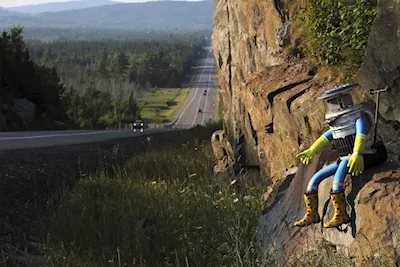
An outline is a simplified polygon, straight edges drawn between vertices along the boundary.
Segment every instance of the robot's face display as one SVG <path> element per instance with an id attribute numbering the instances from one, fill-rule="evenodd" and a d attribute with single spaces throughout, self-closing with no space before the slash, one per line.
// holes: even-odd
<path id="1" fill-rule="evenodd" d="M 335 113 L 352 108 L 354 106 L 360 103 L 357 96 L 354 91 L 350 91 L 342 94 L 338 94 L 329 98 L 324 99 L 325 109 L 326 113 L 330 114 L 331 113 Z"/>
<path id="2" fill-rule="evenodd" d="M 325 108 L 327 112 L 337 112 L 351 107 L 352 105 L 353 107 L 353 102 L 352 98 L 350 94 L 345 94 L 343 95 L 339 95 L 333 98 L 326 99 L 324 102 L 325 102 Z"/>

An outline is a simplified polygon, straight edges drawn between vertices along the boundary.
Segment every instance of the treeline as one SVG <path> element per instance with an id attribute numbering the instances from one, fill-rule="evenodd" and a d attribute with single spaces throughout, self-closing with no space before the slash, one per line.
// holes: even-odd
<path id="1" fill-rule="evenodd" d="M 25 46 L 22 35 L 23 28 L 13 28 L 9 33 L 3 32 L 0 38 L 0 130 L 7 130 L 27 129 L 28 125 L 17 113 L 14 100 L 24 98 L 36 105 L 36 114 L 33 114 L 35 119 L 43 122 L 45 116 L 49 120 L 66 120 L 61 97 L 64 92 L 64 88 L 60 83 L 59 78 L 55 69 L 36 65 L 32 61 L 28 51 Z"/>
<path id="2" fill-rule="evenodd" d="M 59 41 L 72 40 L 139 40 L 156 41 L 170 38 L 177 40 L 184 39 L 193 34 L 204 36 L 211 36 L 213 30 L 200 30 L 196 31 L 179 29 L 170 30 L 140 29 L 133 30 L 121 29 L 105 29 L 83 28 L 75 28 L 71 29 L 59 28 L 36 28 L 30 27 L 24 29 L 24 40 L 40 40 L 45 42 L 59 40 Z M 6 31 L 10 28 L 0 28 L 1 31 Z"/>
<path id="3" fill-rule="evenodd" d="M 185 79 L 186 72 L 197 58 L 204 44 L 204 36 L 192 34 L 185 36 L 173 37 L 150 41 L 144 40 L 119 40 L 75 41 L 56 41 L 48 43 L 37 41 L 30 41 L 29 46 L 33 60 L 40 65 L 50 66 L 56 69 L 65 86 L 77 89 L 93 86 L 102 91 L 112 91 L 114 96 L 119 95 L 127 97 L 127 91 L 117 92 L 129 86 L 138 90 L 153 87 L 179 87 Z M 113 84 L 117 84 L 117 88 L 110 88 Z"/>
<path id="4" fill-rule="evenodd" d="M 184 79 L 190 66 L 197 57 L 204 43 L 204 39 L 201 35 L 195 34 L 150 42 L 145 40 L 101 41 L 56 41 L 48 43 L 40 41 L 30 41 L 25 45 L 22 34 L 23 28 L 13 28 L 10 34 L 4 32 L 2 37 L 1 66 L 2 87 L 0 105 L 4 106 L 3 102 L 12 105 L 13 99 L 26 98 L 37 106 L 38 114 L 46 113 L 49 119 L 67 122 L 73 126 L 89 129 L 113 126 L 121 122 L 131 122 L 139 117 L 139 109 L 136 99 L 139 92 L 150 87 L 163 87 L 180 86 Z"/>

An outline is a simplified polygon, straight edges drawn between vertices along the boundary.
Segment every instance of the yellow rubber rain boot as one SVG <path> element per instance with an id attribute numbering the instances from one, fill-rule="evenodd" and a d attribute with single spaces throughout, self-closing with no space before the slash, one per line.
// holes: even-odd
<path id="1" fill-rule="evenodd" d="M 334 214 L 332 218 L 329 222 L 325 223 L 324 226 L 326 228 L 330 228 L 339 226 L 343 224 L 350 223 L 351 219 L 348 215 L 346 209 L 346 200 L 345 193 L 343 192 L 339 192 L 337 193 L 331 193 L 331 200 L 333 204 L 334 208 Z"/>
<path id="2" fill-rule="evenodd" d="M 295 222 L 294 225 L 300 227 L 307 226 L 315 223 L 319 223 L 320 221 L 320 217 L 318 213 L 318 193 L 308 193 L 304 194 L 304 199 L 306 206 L 306 213 L 303 218 L 303 219 L 300 220 Z"/>

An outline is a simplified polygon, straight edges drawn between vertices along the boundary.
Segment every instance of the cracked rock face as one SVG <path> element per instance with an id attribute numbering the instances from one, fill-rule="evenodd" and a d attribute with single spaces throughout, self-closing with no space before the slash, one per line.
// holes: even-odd
<path id="1" fill-rule="evenodd" d="M 379 111 L 382 116 L 381 125 L 379 130 L 385 140 L 400 139 L 400 105 L 398 105 L 400 98 L 400 8 L 400 2 L 391 0 L 378 0 L 378 13 L 373 23 L 366 50 L 364 62 L 361 67 L 358 74 L 358 81 L 366 91 L 373 89 L 381 89 L 388 85 L 391 91 L 381 93 Z M 400 151 L 400 142 L 394 144 L 390 144 L 388 148 L 398 155 Z"/>
<path id="2" fill-rule="evenodd" d="M 274 199 L 260 217 L 257 231 L 260 249 L 264 252 L 263 259 L 267 266 L 276 261 L 283 263 L 292 260 L 293 255 L 301 255 L 317 248 L 317 243 L 325 239 L 338 252 L 346 257 L 352 257 L 358 265 L 368 263 L 362 266 L 379 266 L 376 262 L 387 263 L 383 266 L 394 266 L 400 251 L 400 217 L 396 207 L 400 204 L 400 165 L 396 162 L 387 162 L 376 168 L 368 170 L 361 176 L 346 180 L 346 191 L 348 206 L 348 213 L 352 219 L 347 232 L 340 232 L 334 228 L 321 230 L 321 223 L 301 228 L 293 226 L 294 221 L 302 218 L 305 211 L 303 199 L 303 194 L 310 178 L 316 171 L 323 167 L 324 163 L 336 159 L 336 155 L 328 153 L 315 157 L 315 162 L 309 166 L 300 165 L 296 174 L 288 175 L 284 181 L 279 187 Z M 319 213 L 322 218 L 324 203 L 329 200 L 333 179 L 331 177 L 322 182 L 319 188 Z M 328 221 L 334 213 L 330 201 L 324 221 Z"/>
<path id="3" fill-rule="evenodd" d="M 292 0 L 217 0 L 214 21 L 213 43 L 224 113 L 224 133 L 232 151 L 232 161 L 244 168 L 248 166 L 258 166 L 262 175 L 277 192 L 269 207 L 260 218 L 257 231 L 262 251 L 270 251 L 280 260 L 295 253 L 316 248 L 317 241 L 326 240 L 338 250 L 342 250 L 361 261 L 364 256 L 372 257 L 392 255 L 400 255 L 398 230 L 400 219 L 395 210 L 399 197 L 399 171 L 390 172 L 400 166 L 392 166 L 390 160 L 380 167 L 364 173 L 362 177 L 347 180 L 347 194 L 355 213 L 350 231 L 345 234 L 330 229 L 321 234 L 319 226 L 299 229 L 293 226 L 293 222 L 304 216 L 303 195 L 310 177 L 324 164 L 324 160 L 310 168 L 300 165 L 297 174 L 285 175 L 290 168 L 299 164 L 294 155 L 310 146 L 323 132 L 324 109 L 322 103 L 314 98 L 324 91 L 340 84 L 332 77 L 317 77 L 303 61 L 294 58 L 286 53 L 296 41 L 291 39 L 290 9 L 287 3 Z M 389 158 L 399 157 L 400 150 L 392 139 L 400 140 L 400 106 L 395 104 L 399 102 L 400 78 L 400 51 L 398 30 L 400 21 L 400 3 L 392 0 L 379 0 L 380 12 L 374 23 L 366 54 L 366 59 L 359 73 L 359 81 L 364 89 L 374 89 L 388 85 L 394 88 L 383 97 L 381 108 L 382 119 L 379 130 L 389 152 Z M 321 183 L 320 209 L 328 198 L 332 183 L 332 177 Z M 305 7 L 307 1 L 298 0 L 299 5 Z M 272 199 L 272 190 L 270 195 L 265 198 Z M 370 240 L 378 241 L 371 245 Z"/>
<path id="4" fill-rule="evenodd" d="M 392 89 L 389 92 L 381 94 L 380 113 L 388 120 L 393 120 L 400 121 L 400 106 L 396 104 L 400 101 L 400 36 L 399 32 L 400 28 L 400 2 L 391 0 L 378 0 L 378 13 L 373 23 L 367 46 L 365 53 L 365 59 L 358 74 L 359 81 L 365 90 L 383 88 L 387 85 Z"/>
<path id="5" fill-rule="evenodd" d="M 292 62 L 283 56 L 283 51 L 290 42 L 290 25 L 288 8 L 284 1 L 260 1 L 218 0 L 214 17 L 214 23 L 213 44 L 224 111 L 224 131 L 233 150 L 235 162 L 243 166 L 259 167 L 263 176 L 273 183 L 277 182 L 289 168 L 293 167 L 296 163 L 294 156 L 300 148 L 310 144 L 322 131 L 322 124 L 324 117 L 323 103 L 314 99 L 317 95 L 335 85 L 335 81 L 329 81 L 324 77 L 318 78 L 311 75 L 309 69 L 300 62 Z"/>

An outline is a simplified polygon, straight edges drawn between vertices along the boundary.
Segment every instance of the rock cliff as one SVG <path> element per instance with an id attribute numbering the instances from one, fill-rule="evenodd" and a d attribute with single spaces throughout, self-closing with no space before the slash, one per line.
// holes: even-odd
<path id="1" fill-rule="evenodd" d="M 278 248 L 281 261 L 288 253 L 317 248 L 313 242 L 324 239 L 337 248 L 346 250 L 346 255 L 360 259 L 367 255 L 374 255 L 384 247 L 393 258 L 399 253 L 398 234 L 400 217 L 388 208 L 395 204 L 399 193 L 398 182 L 399 172 L 391 169 L 400 168 L 393 160 L 398 159 L 400 109 L 396 104 L 399 99 L 400 55 L 398 37 L 400 4 L 393 0 L 378 0 L 378 16 L 374 22 L 366 51 L 366 58 L 358 76 L 359 82 L 365 90 L 374 89 L 387 85 L 391 87 L 390 94 L 382 94 L 383 104 L 380 110 L 380 134 L 384 139 L 390 154 L 390 161 L 379 169 L 372 169 L 359 180 L 350 181 L 348 188 L 357 188 L 347 200 L 353 202 L 353 221 L 350 233 L 338 235 L 335 229 L 322 234 L 314 227 L 299 230 L 289 226 L 303 214 L 302 194 L 311 175 L 324 164 L 324 160 L 312 167 L 299 166 L 300 174 L 285 176 L 288 170 L 298 165 L 295 154 L 307 147 L 323 132 L 324 106 L 314 98 L 325 90 L 341 83 L 336 77 L 316 71 L 306 63 L 296 51 L 299 40 L 295 39 L 291 25 L 293 12 L 307 5 L 307 1 L 262 0 L 216 0 L 216 10 L 214 16 L 213 48 L 216 60 L 221 100 L 224 112 L 223 121 L 224 129 L 216 134 L 224 137 L 224 153 L 219 153 L 219 168 L 235 163 L 240 168 L 257 167 L 270 186 L 278 192 L 271 205 L 261 217 L 258 230 L 261 248 L 265 251 Z M 376 241 L 366 253 L 354 244 L 364 244 L 371 240 Z M 328 197 L 331 180 L 326 180 L 321 200 L 325 201 Z M 216 152 L 222 147 L 213 136 L 213 147 Z M 376 224 L 369 225 L 371 218 L 376 219 Z M 304 239 L 308 239 L 307 245 L 302 244 Z"/>
<path id="2" fill-rule="evenodd" d="M 314 70 L 301 61 L 287 55 L 284 50 L 291 45 L 289 14 L 289 7 L 282 1 L 252 1 L 218 0 L 214 19 L 213 46 L 217 64 L 218 78 L 221 88 L 220 92 L 224 111 L 224 130 L 233 149 L 234 157 L 241 166 L 258 166 L 263 174 L 271 183 L 277 182 L 283 175 L 285 171 L 296 164 L 293 155 L 306 145 L 308 145 L 321 133 L 324 116 L 322 103 L 313 99 L 323 91 L 337 84 L 336 80 L 331 77 L 319 77 L 315 75 Z"/>
<path id="3" fill-rule="evenodd" d="M 373 23 L 366 50 L 364 62 L 361 67 L 358 73 L 358 78 L 359 82 L 365 90 L 381 88 L 389 86 L 390 91 L 381 94 L 380 100 L 381 132 L 384 138 L 389 141 L 400 140 L 400 105 L 398 105 L 400 98 L 400 37 L 399 33 L 400 27 L 400 2 L 392 0 L 378 0 L 378 10 L 377 15 Z M 400 146 L 399 142 L 395 143 L 391 142 L 390 145 L 394 154 L 399 159 Z"/>

